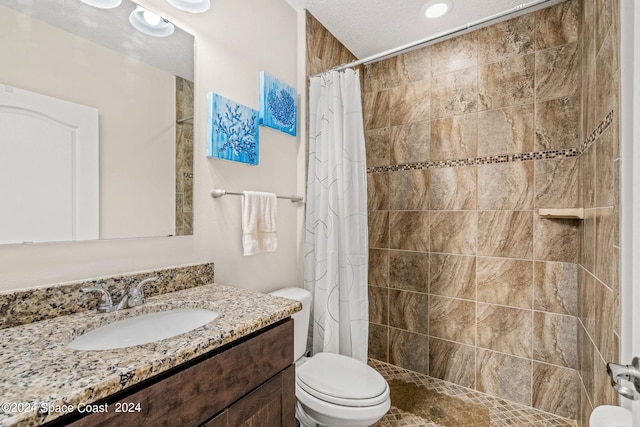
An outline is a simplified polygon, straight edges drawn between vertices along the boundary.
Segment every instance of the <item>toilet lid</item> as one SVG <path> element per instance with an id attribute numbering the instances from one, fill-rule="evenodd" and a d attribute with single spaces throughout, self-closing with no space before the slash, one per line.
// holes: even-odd
<path id="1" fill-rule="evenodd" d="M 364 363 L 352 358 L 338 354 L 326 353 L 318 353 L 312 357 L 297 370 L 297 384 L 308 393 L 320 399 L 333 403 L 348 406 L 370 406 L 378 404 L 388 398 L 389 392 L 386 380 L 376 371 Z"/>

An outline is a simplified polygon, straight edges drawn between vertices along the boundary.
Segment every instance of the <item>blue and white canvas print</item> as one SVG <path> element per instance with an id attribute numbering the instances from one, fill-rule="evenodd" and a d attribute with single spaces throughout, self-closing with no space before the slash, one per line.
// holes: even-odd
<path id="1" fill-rule="evenodd" d="M 293 136 L 296 136 L 297 120 L 297 97 L 295 89 L 290 86 L 271 76 L 267 73 L 261 70 L 260 75 L 260 125 L 267 126 L 279 130 Z"/>
<path id="2" fill-rule="evenodd" d="M 208 137 L 207 156 L 210 157 L 240 162 L 257 166 L 259 158 L 259 126 L 258 111 L 244 105 L 240 104 L 210 91 L 208 95 Z"/>

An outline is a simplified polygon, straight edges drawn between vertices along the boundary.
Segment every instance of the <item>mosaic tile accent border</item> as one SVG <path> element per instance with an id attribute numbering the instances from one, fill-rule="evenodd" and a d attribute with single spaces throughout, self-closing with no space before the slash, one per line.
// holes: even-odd
<path id="1" fill-rule="evenodd" d="M 469 402 L 482 405 L 489 409 L 489 425 L 482 425 L 478 422 L 456 427 L 576 427 L 576 421 L 564 418 L 539 410 L 492 396 L 461 386 L 373 359 L 369 359 L 368 364 L 378 371 L 386 380 L 399 379 L 450 396 Z M 425 419 L 415 414 L 397 409 L 392 399 L 390 411 L 372 427 L 455 427 L 453 426 L 443 426 Z"/>
<path id="2" fill-rule="evenodd" d="M 141 280 L 149 277 L 158 276 L 157 280 L 145 286 L 145 295 L 153 296 L 203 285 L 214 282 L 214 263 L 187 266 L 154 270 L 118 276 L 93 279 L 70 283 L 58 284 L 46 287 L 13 292 L 0 295 L 0 329 L 12 327 L 84 311 L 95 309 L 98 303 L 99 296 L 94 293 L 89 294 L 82 292 L 80 288 L 93 287 L 101 287 L 107 289 L 113 295 L 118 295 L 121 290 L 129 289 Z"/>
<path id="3" fill-rule="evenodd" d="M 582 143 L 580 147 L 560 150 L 553 150 L 503 155 L 499 155 L 460 159 L 433 161 L 417 162 L 386 166 L 369 167 L 366 173 L 379 173 L 439 168 L 443 168 L 501 163 L 516 162 L 536 160 L 545 160 L 559 158 L 578 157 L 613 123 L 613 109 L 599 124 L 593 132 Z"/>

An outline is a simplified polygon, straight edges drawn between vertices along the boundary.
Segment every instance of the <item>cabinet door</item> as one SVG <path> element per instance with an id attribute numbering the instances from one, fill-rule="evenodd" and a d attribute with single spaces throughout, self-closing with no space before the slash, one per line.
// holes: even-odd
<path id="1" fill-rule="evenodd" d="M 205 427 L 295 427 L 295 377 L 294 366 L 291 366 L 237 402 L 221 414 L 204 424 Z"/>

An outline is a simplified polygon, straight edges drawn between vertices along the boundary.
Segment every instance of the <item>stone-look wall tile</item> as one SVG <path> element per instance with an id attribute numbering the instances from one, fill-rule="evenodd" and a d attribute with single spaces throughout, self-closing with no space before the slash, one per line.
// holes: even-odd
<path id="1" fill-rule="evenodd" d="M 431 250 L 433 252 L 456 254 L 466 254 L 473 255 L 476 253 L 477 229 L 477 213 L 474 211 L 431 211 L 431 220 L 429 233 Z"/>
<path id="2" fill-rule="evenodd" d="M 599 282 L 595 280 L 595 319 L 595 331 L 593 339 L 598 351 L 606 361 L 616 362 L 618 358 L 616 339 L 613 332 L 614 324 L 614 295 L 611 290 Z"/>
<path id="3" fill-rule="evenodd" d="M 394 165 L 415 162 L 424 161 L 429 158 L 430 142 L 430 135 L 431 123 L 428 121 L 413 123 L 392 127 L 390 133 L 390 164 Z"/>
<path id="4" fill-rule="evenodd" d="M 472 32 L 453 38 L 449 39 L 431 46 L 431 68 L 433 76 L 477 66 L 478 45 L 477 42 L 477 32 Z"/>
<path id="5" fill-rule="evenodd" d="M 432 253 L 430 256 L 430 278 L 429 293 L 434 295 L 454 297 L 468 299 L 474 299 L 476 292 L 476 257 L 472 256 L 454 255 L 438 254 Z"/>
<path id="6" fill-rule="evenodd" d="M 600 117 L 604 117 L 610 110 L 618 107 L 617 103 L 619 99 L 619 52 L 618 54 L 619 44 L 616 46 L 616 39 L 617 35 L 609 32 L 596 56 L 596 97 L 597 101 L 596 106 L 596 121 Z"/>
<path id="7" fill-rule="evenodd" d="M 596 195 L 596 150 L 597 144 L 592 144 L 586 149 L 580 157 L 581 164 L 582 200 L 584 208 L 592 208 L 596 207 L 595 201 Z"/>
<path id="8" fill-rule="evenodd" d="M 596 209 L 595 227 L 596 253 L 595 276 L 612 289 L 618 288 L 619 284 L 619 261 L 614 246 L 618 244 L 619 227 L 618 222 L 618 214 L 614 208 Z"/>
<path id="9" fill-rule="evenodd" d="M 516 356 L 527 358 L 532 358 L 532 311 L 495 305 L 477 303 L 477 346 L 480 347 Z"/>
<path id="10" fill-rule="evenodd" d="M 429 340 L 428 336 L 397 329 L 390 327 L 389 336 L 389 363 L 407 369 L 424 374 L 428 374 L 429 349 Z"/>
<path id="11" fill-rule="evenodd" d="M 429 251 L 429 211 L 391 211 L 389 216 L 390 228 L 390 247 L 394 249 L 402 249 L 420 251 Z"/>
<path id="12" fill-rule="evenodd" d="M 580 87 L 580 51 L 578 43 L 572 43 L 557 48 L 553 48 L 536 52 L 535 66 L 536 100 L 540 101 L 576 95 Z"/>
<path id="13" fill-rule="evenodd" d="M 506 108 L 485 111 L 478 113 L 478 157 L 493 155 L 516 154 L 533 151 L 534 145 L 534 104 L 530 103 Z"/>
<path id="14" fill-rule="evenodd" d="M 476 210 L 477 193 L 476 189 L 478 180 L 477 173 L 477 166 L 473 166 L 467 166 L 436 168 L 431 169 L 431 178 L 429 190 L 429 198 L 432 210 Z"/>
<path id="15" fill-rule="evenodd" d="M 569 148 L 577 148 L 580 144 L 580 123 L 581 101 L 579 96 L 565 97 L 543 102 L 537 103 L 535 119 L 536 123 L 536 134 L 535 151 L 557 150 Z"/>
<path id="16" fill-rule="evenodd" d="M 305 14 L 307 31 L 306 38 L 306 60 L 307 58 L 306 68 L 308 75 L 313 75 L 322 72 L 335 66 L 355 60 L 357 58 L 343 45 L 316 19 L 308 12 Z"/>
<path id="17" fill-rule="evenodd" d="M 366 131 L 365 136 L 366 145 L 365 149 L 366 153 L 366 161 L 367 167 L 382 166 L 386 166 L 390 165 L 390 129 L 388 128 Z"/>
<path id="18" fill-rule="evenodd" d="M 476 390 L 508 400 L 517 402 L 526 405 L 531 405 L 532 397 L 532 381 L 531 377 L 532 361 L 530 360 L 491 351 L 487 350 L 477 349 L 476 360 Z"/>
<path id="19" fill-rule="evenodd" d="M 475 67 L 433 77 L 432 85 L 431 112 L 433 119 L 476 112 L 478 107 L 478 69 Z"/>
<path id="20" fill-rule="evenodd" d="M 579 191 L 579 181 L 580 175 L 579 162 L 577 158 L 561 158 L 549 160 L 536 160 L 534 163 L 535 185 L 535 208 L 568 208 L 579 207 L 580 203 Z"/>
<path id="21" fill-rule="evenodd" d="M 363 96 L 363 112 L 364 128 L 366 131 L 388 127 L 390 124 L 390 100 L 391 98 L 389 90 L 383 90 L 383 91 L 364 93 Z"/>
<path id="22" fill-rule="evenodd" d="M 578 327 L 578 344 L 580 361 L 579 366 L 579 372 L 584 389 L 591 400 L 593 399 L 594 381 L 594 346 L 589 336 L 583 326 L 579 322 Z"/>
<path id="23" fill-rule="evenodd" d="M 432 121 L 431 126 L 429 159 L 433 161 L 438 160 L 443 160 L 469 158 L 473 158 L 477 156 L 478 146 L 478 115 L 474 113 L 472 114 L 461 115 Z"/>
<path id="24" fill-rule="evenodd" d="M 431 79 L 430 79 L 395 87 L 389 90 L 390 94 L 390 124 L 393 126 L 416 122 L 426 121 L 430 119 L 430 105 Z"/>
<path id="25" fill-rule="evenodd" d="M 532 294 L 533 270 L 532 261 L 518 260 L 503 258 L 493 258 L 477 257 L 477 300 L 483 302 L 508 306 L 531 309 L 532 307 Z"/>
<path id="26" fill-rule="evenodd" d="M 530 211 L 480 211 L 478 218 L 478 239 L 477 254 L 484 256 L 506 257 L 530 259 L 533 252 L 533 213 Z"/>
<path id="27" fill-rule="evenodd" d="M 375 286 L 368 286 L 369 316 L 369 321 L 375 323 L 383 325 L 389 325 L 389 289 Z"/>
<path id="28" fill-rule="evenodd" d="M 403 84 L 415 82 L 428 79 L 431 77 L 431 46 L 426 46 L 421 48 L 410 51 L 396 57 L 394 64 L 399 83 Z"/>
<path id="29" fill-rule="evenodd" d="M 475 323 L 476 303 L 473 301 L 449 298 L 431 295 L 429 299 L 429 334 L 431 336 L 470 345 L 475 345 Z"/>
<path id="30" fill-rule="evenodd" d="M 542 50 L 575 42 L 579 39 L 580 21 L 580 2 L 577 0 L 571 0 L 536 12 L 536 50 Z"/>
<path id="31" fill-rule="evenodd" d="M 535 362 L 533 364 L 532 404 L 535 408 L 567 418 L 572 419 L 577 419 L 578 415 L 580 392 L 579 378 L 576 370 Z"/>
<path id="32" fill-rule="evenodd" d="M 363 79 L 364 83 L 363 88 L 363 93 L 375 93 L 389 88 L 393 85 L 390 82 L 392 75 L 390 69 L 390 60 L 384 60 L 364 65 L 364 75 Z"/>
<path id="33" fill-rule="evenodd" d="M 370 211 L 368 214 L 368 225 L 369 247 L 372 248 L 389 248 L 389 211 Z"/>
<path id="34" fill-rule="evenodd" d="M 613 5 L 614 1 L 596 0 L 595 3 L 595 32 L 596 50 L 600 50 L 602 45 L 605 41 L 605 39 L 609 32 L 614 20 L 614 10 Z"/>
<path id="35" fill-rule="evenodd" d="M 429 375 L 433 377 L 442 379 L 465 387 L 475 388 L 475 348 L 473 347 L 448 341 L 441 340 L 434 338 L 430 338 L 429 343 Z"/>
<path id="36" fill-rule="evenodd" d="M 533 196 L 534 164 L 533 160 L 525 162 L 519 162 L 501 163 L 478 165 L 478 209 L 483 210 L 528 210 L 533 209 Z"/>
<path id="37" fill-rule="evenodd" d="M 368 357 L 385 362 L 389 361 L 388 353 L 389 345 L 389 327 L 371 323 L 369 323 L 368 352 Z"/>
<path id="38" fill-rule="evenodd" d="M 372 286 L 385 287 L 389 287 L 389 251 L 385 249 L 369 249 L 368 276 L 368 284 Z"/>
<path id="39" fill-rule="evenodd" d="M 610 126 L 598 139 L 595 145 L 596 154 L 595 179 L 595 207 L 610 207 L 615 205 L 617 188 L 617 181 L 614 170 L 615 151 L 613 138 L 615 133 Z M 619 141 L 615 141 L 616 147 Z"/>
<path id="40" fill-rule="evenodd" d="M 611 385 L 609 377 L 606 370 L 606 363 L 596 351 L 594 355 L 594 390 L 593 403 L 594 407 L 605 405 L 618 405 L 619 396 Z"/>
<path id="41" fill-rule="evenodd" d="M 536 310 L 576 316 L 578 315 L 578 280 L 577 263 L 534 262 L 534 309 Z"/>
<path id="42" fill-rule="evenodd" d="M 477 31 L 478 35 L 478 61 L 480 65 L 500 61 L 517 54 L 526 54 L 533 53 L 534 49 L 535 31 L 535 14 L 528 14 L 484 28 Z"/>
<path id="43" fill-rule="evenodd" d="M 596 25 L 595 8 L 595 0 L 582 0 L 582 33 L 580 38 L 582 43 L 582 95 L 583 99 L 582 118 L 582 129 L 583 137 L 588 136 L 597 125 L 595 116 L 596 110 L 595 102 L 596 90 L 596 52 L 595 29 Z"/>
<path id="44" fill-rule="evenodd" d="M 367 200 L 368 210 L 388 210 L 390 205 L 389 182 L 390 177 L 388 173 L 378 173 L 376 174 L 367 174 Z"/>
<path id="45" fill-rule="evenodd" d="M 540 261 L 577 262 L 580 248 L 579 234 L 578 236 L 579 226 L 576 220 L 568 219 L 547 219 L 534 215 L 534 233 L 536 237 L 534 247 L 534 259 Z"/>
<path id="46" fill-rule="evenodd" d="M 390 180 L 390 210 L 429 210 L 429 183 L 431 170 L 427 169 L 421 170 L 398 171 L 391 173 Z"/>
<path id="47" fill-rule="evenodd" d="M 428 294 L 396 290 L 389 290 L 389 326 L 396 328 L 428 335 L 428 325 L 429 321 L 428 314 Z"/>
<path id="48" fill-rule="evenodd" d="M 579 317 L 587 332 L 591 337 L 595 337 L 595 332 L 596 288 L 596 279 L 589 273 L 580 267 L 578 276 L 579 280 L 578 297 L 579 313 Z"/>
<path id="49" fill-rule="evenodd" d="M 429 288 L 429 253 L 398 251 L 390 251 L 389 270 L 389 283 L 390 287 L 398 289 L 427 293 Z"/>
<path id="50" fill-rule="evenodd" d="M 593 409 L 585 391 L 584 388 L 581 388 L 580 397 L 580 416 L 578 420 L 578 427 L 589 427 L 589 420 Z"/>
<path id="51" fill-rule="evenodd" d="M 577 321 L 576 317 L 539 312 L 534 312 L 534 339 L 533 358 L 535 360 L 575 369 L 578 369 L 577 340 Z"/>
<path id="52" fill-rule="evenodd" d="M 521 104 L 534 102 L 535 59 L 533 54 L 528 55 L 518 55 L 502 61 L 478 67 L 478 94 L 480 111 Z"/>
<path id="53" fill-rule="evenodd" d="M 595 225 L 596 221 L 596 209 L 584 209 L 585 218 L 582 222 L 581 245 L 581 264 L 584 268 L 592 273 L 595 273 L 596 247 Z"/>

